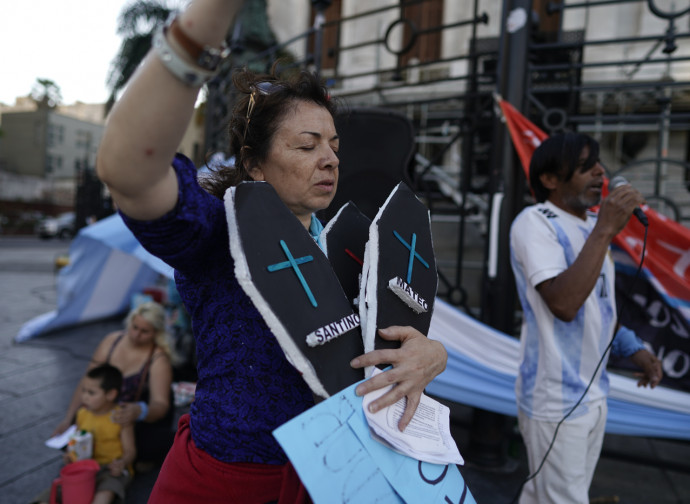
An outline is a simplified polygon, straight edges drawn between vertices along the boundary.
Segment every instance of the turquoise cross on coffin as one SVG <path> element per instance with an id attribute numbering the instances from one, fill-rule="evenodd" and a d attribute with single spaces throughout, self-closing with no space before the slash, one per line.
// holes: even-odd
<path id="1" fill-rule="evenodd" d="M 413 267 L 415 257 L 425 268 L 429 269 L 429 264 L 415 251 L 417 237 L 416 233 L 412 233 L 411 243 L 409 245 L 402 237 L 398 232 L 394 230 L 393 233 L 396 238 L 409 250 L 409 255 L 406 281 L 409 285 L 411 282 Z"/>
<path id="2" fill-rule="evenodd" d="M 318 305 L 309 286 L 298 265 L 313 261 L 313 256 L 309 255 L 298 258 L 294 258 L 285 241 L 281 239 L 280 244 L 288 260 L 286 261 L 267 266 L 268 272 L 274 272 L 289 268 L 292 268 L 299 280 L 303 288 L 313 307 L 316 308 Z"/>

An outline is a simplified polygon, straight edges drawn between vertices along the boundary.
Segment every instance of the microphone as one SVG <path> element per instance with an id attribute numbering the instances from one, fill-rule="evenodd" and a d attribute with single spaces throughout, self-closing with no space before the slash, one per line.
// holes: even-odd
<path id="1" fill-rule="evenodd" d="M 623 185 L 630 185 L 628 181 L 624 177 L 620 176 L 615 176 L 610 180 L 609 185 L 609 189 L 612 190 Z M 648 226 L 648 221 L 647 217 L 639 206 L 636 206 L 632 212 L 642 225 L 646 227 Z"/>

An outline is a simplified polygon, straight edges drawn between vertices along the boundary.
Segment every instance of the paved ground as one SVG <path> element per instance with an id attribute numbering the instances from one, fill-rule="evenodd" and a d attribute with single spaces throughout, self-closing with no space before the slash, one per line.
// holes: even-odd
<path id="1" fill-rule="evenodd" d="M 21 344 L 12 343 L 22 323 L 56 307 L 54 258 L 68 249 L 68 242 L 44 242 L 34 238 L 0 237 L 0 445 L 4 448 L 0 461 L 0 503 L 25 504 L 57 475 L 61 464 L 59 453 L 42 445 L 64 412 L 65 407 L 93 349 L 104 334 L 122 325 L 120 320 L 103 321 L 61 331 Z M 690 503 L 690 443 L 643 438 L 607 436 L 591 490 L 592 502 L 619 502 L 625 504 L 669 504 Z M 523 450 L 518 436 L 512 434 L 513 419 L 506 422 L 509 459 L 502 467 L 489 468 L 473 463 L 470 456 L 470 436 L 473 414 L 471 408 L 452 404 L 453 435 L 467 461 L 461 471 L 479 504 L 508 504 L 526 473 Z M 138 475 L 129 493 L 128 503 L 145 503 L 157 473 L 156 469 L 149 473 Z"/>

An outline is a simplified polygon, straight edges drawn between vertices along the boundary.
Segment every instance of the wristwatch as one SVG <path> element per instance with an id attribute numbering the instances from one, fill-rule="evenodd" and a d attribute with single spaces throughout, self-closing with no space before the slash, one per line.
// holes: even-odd
<path id="1" fill-rule="evenodd" d="M 176 41 L 187 53 L 198 67 L 212 72 L 216 71 L 220 62 L 230 54 L 230 50 L 224 40 L 220 48 L 201 45 L 192 39 L 181 29 L 178 15 L 173 15 L 167 24 L 164 33 L 169 31 L 171 35 Z"/>
<path id="2" fill-rule="evenodd" d="M 199 45 L 181 30 L 177 16 L 173 15 L 167 23 L 156 31 L 153 37 L 153 46 L 166 69 L 185 84 L 191 87 L 199 87 L 215 75 L 221 61 L 229 55 L 230 51 L 224 41 L 220 48 Z M 187 59 L 181 56 L 169 43 L 167 37 L 168 32 L 173 37 L 179 46 L 194 63 L 190 63 Z"/>

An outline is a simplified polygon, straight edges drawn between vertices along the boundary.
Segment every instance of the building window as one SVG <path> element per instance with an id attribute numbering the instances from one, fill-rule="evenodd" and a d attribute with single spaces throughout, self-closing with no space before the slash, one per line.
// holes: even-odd
<path id="1" fill-rule="evenodd" d="M 558 34 L 561 27 L 561 23 L 562 11 L 558 10 L 552 13 L 548 12 L 549 3 L 560 5 L 563 0 L 534 0 L 532 7 L 532 12 L 536 17 L 538 22 L 537 29 L 537 42 L 554 42 L 558 41 Z"/>
<path id="2" fill-rule="evenodd" d="M 75 147 L 78 148 L 89 149 L 91 146 L 91 141 L 92 137 L 91 132 L 87 131 L 79 130 L 76 133 L 76 140 Z"/>
<path id="3" fill-rule="evenodd" d="M 46 156 L 46 160 L 45 173 L 49 174 L 53 173 L 53 158 L 50 154 Z"/>
<path id="4" fill-rule="evenodd" d="M 324 27 L 323 38 L 321 52 L 321 69 L 335 69 L 337 60 L 337 52 L 339 45 L 339 36 L 340 24 L 335 24 Z M 337 20 L 341 18 L 342 0 L 333 0 L 330 6 L 325 9 L 324 13 L 326 22 Z M 309 43 L 309 51 L 314 55 L 314 49 L 315 37 L 311 35 Z M 310 20 L 310 26 L 313 26 L 316 13 L 316 10 L 312 6 Z"/>
<path id="5" fill-rule="evenodd" d="M 46 137 L 46 141 L 47 147 L 53 147 L 55 144 L 55 126 L 51 124 L 47 125 Z"/>
<path id="6" fill-rule="evenodd" d="M 402 8 L 402 17 L 408 20 L 414 24 L 418 32 L 440 27 L 443 23 L 443 16 L 444 4 L 443 0 L 428 0 L 423 2 L 406 6 Z M 413 57 L 421 62 L 428 62 L 436 60 L 440 58 L 441 46 L 441 31 L 431 31 L 431 32 L 418 35 L 417 40 L 410 50 L 401 56 L 401 65 L 407 65 Z M 404 41 L 408 41 L 412 36 L 412 28 L 406 24 L 403 39 Z"/>

